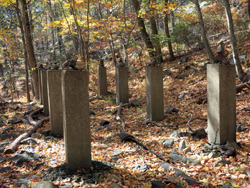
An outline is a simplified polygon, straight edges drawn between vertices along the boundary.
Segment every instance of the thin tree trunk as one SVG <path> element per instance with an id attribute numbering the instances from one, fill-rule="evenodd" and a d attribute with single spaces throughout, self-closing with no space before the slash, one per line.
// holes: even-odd
<path id="1" fill-rule="evenodd" d="M 200 7 L 198 0 L 193 0 L 194 3 L 196 8 L 199 20 L 199 23 L 200 27 L 203 40 L 205 48 L 211 62 L 214 63 L 215 61 L 213 53 L 211 49 L 206 35 L 206 31 L 205 31 L 203 19 Z"/>
<path id="2" fill-rule="evenodd" d="M 24 51 L 25 63 L 24 61 L 25 65 L 25 70 L 26 76 L 25 74 L 26 79 L 25 84 L 26 90 L 26 94 L 27 102 L 30 102 L 30 98 L 29 85 L 29 78 L 28 63 L 28 58 L 26 49 L 26 45 L 25 40 L 24 33 L 22 25 L 22 21 L 20 15 L 20 11 L 17 5 L 16 7 L 17 16 L 18 18 L 20 27 L 22 35 L 23 51 Z M 17 4 L 18 6 L 18 3 Z"/>
<path id="3" fill-rule="evenodd" d="M 242 83 L 243 82 L 244 82 L 247 75 L 246 72 L 245 74 L 240 63 L 238 51 L 237 46 L 237 41 L 234 32 L 234 27 L 232 17 L 229 1 L 227 0 L 223 0 L 224 8 L 225 6 L 225 11 L 227 19 L 228 27 L 228 31 L 230 36 L 231 48 L 232 48 L 233 58 L 235 65 L 238 76 Z"/>
<path id="4" fill-rule="evenodd" d="M 171 41 L 170 36 L 168 24 L 168 16 L 167 12 L 165 12 L 164 23 L 165 34 L 166 34 L 168 46 L 170 58 L 170 61 L 174 61 L 175 59 L 174 55 Z M 165 0 L 165 3 L 167 7 L 168 0 Z"/>
<path id="5" fill-rule="evenodd" d="M 150 19 L 151 29 L 151 35 L 152 33 L 151 40 L 152 40 L 156 50 L 156 59 L 159 64 L 164 61 L 163 60 L 161 49 L 160 41 L 158 35 L 157 25 L 155 19 L 155 15 L 153 15 L 155 14 L 151 15 Z"/>
<path id="6" fill-rule="evenodd" d="M 139 15 L 140 8 L 138 0 L 131 0 L 132 3 L 134 7 L 137 17 L 138 25 L 139 25 L 142 37 L 146 45 L 149 55 L 151 59 L 155 59 L 155 53 L 153 45 L 147 32 L 146 29 L 144 22 L 144 21 L 141 17 L 137 16 Z"/>
<path id="7" fill-rule="evenodd" d="M 31 35 L 29 19 L 27 9 L 27 5 L 26 0 L 19 0 L 20 9 L 22 20 L 24 32 L 25 39 L 26 43 L 26 47 L 29 60 L 29 64 L 31 69 L 32 78 L 34 86 L 35 94 L 36 99 L 39 99 L 39 93 L 38 76 L 38 72 L 36 68 L 36 62 L 33 45 L 32 43 L 32 39 Z M 17 1 L 18 3 L 18 0 Z"/>

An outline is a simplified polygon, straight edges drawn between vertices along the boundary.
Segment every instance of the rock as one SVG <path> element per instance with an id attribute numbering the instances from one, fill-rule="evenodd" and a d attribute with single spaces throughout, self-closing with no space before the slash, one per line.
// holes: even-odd
<path id="1" fill-rule="evenodd" d="M 172 147 L 174 145 L 174 141 L 170 138 L 168 138 L 164 140 L 163 139 L 162 143 L 164 147 L 165 148 Z"/>
<path id="2" fill-rule="evenodd" d="M 173 150 L 168 156 L 168 158 L 170 158 L 172 160 L 177 162 L 178 161 L 188 164 L 186 163 L 193 163 L 197 165 L 200 165 L 201 163 L 200 161 L 195 159 L 189 158 L 183 156 L 177 152 Z"/>
<path id="3" fill-rule="evenodd" d="M 192 148 L 188 147 L 183 149 L 183 153 L 186 153 L 191 152 L 191 149 Z"/>
<path id="4" fill-rule="evenodd" d="M 139 172 L 146 172 L 150 167 L 151 169 L 151 166 L 145 163 L 139 168 Z"/>
<path id="5" fill-rule="evenodd" d="M 41 138 L 41 135 L 37 133 L 32 133 L 31 136 L 33 138 Z"/>
<path id="6" fill-rule="evenodd" d="M 216 51 L 219 55 L 219 53 L 224 53 L 224 48 L 223 44 L 219 44 Z"/>
<path id="7" fill-rule="evenodd" d="M 151 120 L 147 119 L 142 121 L 142 125 L 147 125 L 150 121 Z"/>
<path id="8" fill-rule="evenodd" d="M 40 182 L 39 182 L 31 186 L 33 187 L 30 188 L 57 188 L 57 186 L 54 186 L 53 183 L 52 183 L 48 181 L 42 181 Z"/>
<path id="9" fill-rule="evenodd" d="M 108 176 L 109 181 L 110 180 L 114 180 L 113 179 L 117 181 L 117 182 L 121 182 L 123 180 L 121 178 L 114 174 L 112 174 Z"/>
<path id="10" fill-rule="evenodd" d="M 192 75 L 196 73 L 197 72 L 193 69 L 190 70 L 190 75 Z"/>
<path id="11" fill-rule="evenodd" d="M 6 127 L 2 129 L 2 133 L 4 134 L 10 131 L 10 130 L 14 130 L 14 128 L 12 127 Z"/>
<path id="12" fill-rule="evenodd" d="M 182 73 L 176 78 L 180 79 L 183 79 L 189 75 L 187 74 L 183 72 L 184 73 Z"/>
<path id="13" fill-rule="evenodd" d="M 178 136 L 178 131 L 175 131 L 168 137 L 173 138 L 177 138 Z"/>
<path id="14" fill-rule="evenodd" d="M 172 73 L 172 71 L 171 70 L 167 70 L 166 72 L 165 70 L 164 77 L 170 76 Z"/>
<path id="15" fill-rule="evenodd" d="M 17 165 L 19 167 L 21 167 L 23 164 L 23 162 L 28 162 L 34 160 L 34 161 L 38 161 L 42 158 L 44 157 L 41 155 L 39 155 L 35 153 L 25 151 L 21 151 L 21 152 L 10 158 L 10 160 L 14 162 L 16 166 Z"/>
<path id="16" fill-rule="evenodd" d="M 152 185 L 151 188 L 165 188 L 165 187 L 164 183 L 163 183 L 159 181 L 152 181 L 151 184 Z"/>
<path id="17" fill-rule="evenodd" d="M 108 188 L 122 188 L 122 186 L 121 186 L 116 183 L 112 183 Z"/>
<path id="18" fill-rule="evenodd" d="M 187 58 L 188 57 L 185 56 L 181 57 L 180 62 L 179 60 L 178 65 L 180 65 L 186 62 L 187 62 Z"/>
<path id="19" fill-rule="evenodd" d="M 227 141 L 226 145 L 229 146 L 233 147 L 234 149 L 238 149 L 239 147 L 237 143 L 232 140 L 227 140 Z"/>
<path id="20" fill-rule="evenodd" d="M 0 153 L 3 153 L 6 145 L 8 145 L 8 144 L 12 142 L 10 141 L 6 141 L 1 143 L 0 144 Z"/>
<path id="21" fill-rule="evenodd" d="M 215 162 L 214 163 L 215 166 L 218 166 L 220 164 L 227 165 L 225 164 L 230 164 L 230 161 L 225 159 L 221 159 Z"/>
<path id="22" fill-rule="evenodd" d="M 0 141 L 2 141 L 8 139 L 16 138 L 18 136 L 14 133 L 11 133 L 7 134 L 0 134 Z"/>
<path id="23" fill-rule="evenodd" d="M 246 55 L 239 55 L 239 58 L 240 62 L 244 62 L 246 59 Z"/>
<path id="24" fill-rule="evenodd" d="M 105 126 L 105 125 L 109 125 L 110 122 L 106 120 L 102 120 L 100 123 L 100 125 Z"/>
<path id="25" fill-rule="evenodd" d="M 4 162 L 7 158 L 8 157 L 0 157 L 0 163 Z"/>
<path id="26" fill-rule="evenodd" d="M 214 158 L 215 158 L 219 157 L 218 153 L 214 151 L 213 150 L 210 154 L 209 152 L 208 158 L 211 158 L 209 159 Z"/>
<path id="27" fill-rule="evenodd" d="M 179 110 L 171 106 L 167 107 L 164 113 L 170 114 L 175 113 L 177 113 Z"/>
<path id="28" fill-rule="evenodd" d="M 179 143 L 178 150 L 179 151 L 180 151 L 188 146 L 186 146 L 185 140 L 183 140 Z"/>
<path id="29" fill-rule="evenodd" d="M 246 176 L 247 174 L 250 178 L 250 168 L 246 169 L 245 170 Z"/>
<path id="30" fill-rule="evenodd" d="M 114 152 L 110 155 L 112 155 L 111 158 L 112 159 L 119 159 L 121 154 L 122 155 L 123 155 L 123 151 L 122 150 L 118 150 Z"/>
<path id="31" fill-rule="evenodd" d="M 22 186 L 23 187 L 27 186 L 26 187 L 28 186 L 26 185 L 30 182 L 29 181 L 28 179 L 20 179 L 22 180 L 15 181 L 12 183 L 18 187 Z"/>
<path id="32" fill-rule="evenodd" d="M 133 52 L 133 53 L 129 55 L 129 59 L 131 59 L 138 56 L 138 53 L 137 52 Z"/>
<path id="33" fill-rule="evenodd" d="M 21 141 L 20 143 L 23 144 L 38 144 L 36 140 L 34 138 L 28 137 L 30 138 L 27 138 Z"/>
<path id="34" fill-rule="evenodd" d="M 193 138 L 195 138 L 199 139 L 207 137 L 207 134 L 204 128 L 199 128 L 201 129 L 196 129 L 194 133 L 191 134 Z"/>
<path id="35" fill-rule="evenodd" d="M 245 131 L 247 128 L 243 127 L 245 126 L 241 124 L 237 124 L 236 127 L 236 131 L 239 132 Z"/>
<path id="36" fill-rule="evenodd" d="M 90 115 L 97 115 L 92 111 L 90 111 Z"/>
<path id="37" fill-rule="evenodd" d="M 186 94 L 185 92 L 184 92 L 180 94 L 178 98 L 180 100 L 184 99 L 184 98 Z"/>
<path id="38" fill-rule="evenodd" d="M 230 156 L 234 155 L 236 151 L 234 147 L 227 145 L 221 145 L 219 149 L 220 149 L 220 152 L 224 155 Z"/>
<path id="39" fill-rule="evenodd" d="M 31 152 L 35 152 L 36 148 L 36 147 L 32 145 L 28 145 L 27 147 L 26 145 L 24 149 L 27 151 Z"/>
<path id="40" fill-rule="evenodd" d="M 135 99 L 130 102 L 130 103 L 132 107 L 137 107 L 141 106 L 140 102 L 138 101 L 140 100 Z"/>
<path id="41" fill-rule="evenodd" d="M 11 167 L 1 167 L 0 169 L 0 173 L 5 173 L 9 171 L 11 171 Z"/>
<path id="42" fill-rule="evenodd" d="M 3 121 L 0 117 L 0 127 L 5 125 L 4 120 Z"/>
<path id="43" fill-rule="evenodd" d="M 22 120 L 16 118 L 12 118 L 12 119 L 7 121 L 7 124 L 15 124 L 22 123 Z"/>

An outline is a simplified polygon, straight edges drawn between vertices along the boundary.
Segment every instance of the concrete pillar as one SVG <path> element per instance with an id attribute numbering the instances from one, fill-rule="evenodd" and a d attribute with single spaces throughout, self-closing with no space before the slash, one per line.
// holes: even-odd
<path id="1" fill-rule="evenodd" d="M 42 89 L 43 102 L 44 114 L 45 116 L 49 116 L 49 108 L 48 99 L 47 84 L 47 70 L 42 70 L 41 72 L 42 74 L 41 73 L 42 78 L 41 76 L 42 80 L 42 87 L 41 91 Z"/>
<path id="2" fill-rule="evenodd" d="M 128 67 L 116 67 L 116 104 L 119 105 L 121 103 L 127 103 L 129 102 L 129 98 L 128 81 Z"/>
<path id="3" fill-rule="evenodd" d="M 209 64 L 207 71 L 207 86 L 208 108 L 208 138 L 210 143 L 217 144 L 226 144 L 226 141 L 229 140 L 236 141 L 236 82 L 235 78 L 236 76 L 235 69 L 235 65 L 229 65 Z"/>
<path id="4" fill-rule="evenodd" d="M 62 70 L 62 83 L 63 111 L 63 115 L 64 137 L 65 145 L 66 163 L 67 161 L 69 171 L 77 171 L 78 168 L 84 168 L 86 169 L 91 167 L 91 137 L 90 130 L 89 107 L 88 82 L 89 82 L 88 72 L 80 70 Z"/>
<path id="5" fill-rule="evenodd" d="M 43 104 L 43 99 L 42 84 L 42 74 L 41 76 L 42 72 L 41 74 L 42 69 L 38 69 L 38 74 L 39 88 L 40 103 L 42 106 Z"/>
<path id="6" fill-rule="evenodd" d="M 107 89 L 107 78 L 106 71 L 106 67 L 100 67 L 99 65 L 98 70 L 98 96 L 104 96 L 108 94 Z"/>
<path id="7" fill-rule="evenodd" d="M 55 136 L 63 136 L 63 118 L 62 99 L 62 93 L 61 74 L 62 70 L 47 70 L 48 88 L 49 106 L 50 118 L 51 134 Z"/>
<path id="8" fill-rule="evenodd" d="M 147 66 L 146 69 L 146 87 L 147 107 L 147 116 L 150 120 L 155 121 L 162 121 L 164 118 L 164 106 L 163 87 L 163 72 L 162 67 L 156 66 Z"/>

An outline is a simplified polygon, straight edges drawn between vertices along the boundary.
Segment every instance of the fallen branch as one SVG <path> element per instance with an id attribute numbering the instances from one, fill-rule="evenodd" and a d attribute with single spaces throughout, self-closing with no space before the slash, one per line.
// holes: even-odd
<path id="1" fill-rule="evenodd" d="M 34 111 L 28 115 L 27 119 L 30 124 L 32 125 L 36 125 L 37 122 L 33 120 L 33 116 L 39 113 L 43 110 L 43 107 L 39 109 Z"/>
<path id="2" fill-rule="evenodd" d="M 250 87 L 250 82 L 246 83 L 243 83 L 236 86 L 236 92 L 238 93 L 239 92 L 243 89 L 248 87 L 249 89 Z"/>
<path id="3" fill-rule="evenodd" d="M 121 113 L 122 107 L 128 106 L 131 104 L 129 103 L 122 104 L 122 102 L 118 107 L 116 115 L 116 120 L 121 122 L 123 131 L 125 132 L 125 125 L 126 127 L 125 122 L 121 117 Z"/>
<path id="4" fill-rule="evenodd" d="M 195 187 L 199 187 L 199 185 L 196 180 L 192 178 L 187 175 L 182 171 L 178 169 L 169 163 L 165 162 L 160 165 L 160 166 L 166 170 L 168 172 L 172 171 L 172 170 L 174 171 L 176 175 L 181 177 L 190 185 L 194 187 L 195 185 Z"/>
<path id="5" fill-rule="evenodd" d="M 30 114 L 29 113 L 28 119 L 29 123 L 35 126 L 27 132 L 25 133 L 24 133 L 16 138 L 9 146 L 7 146 L 4 152 L 6 154 L 10 154 L 15 152 L 18 147 L 19 143 L 24 139 L 30 136 L 31 136 L 31 134 L 36 132 L 38 129 L 39 128 L 42 126 L 44 121 L 48 121 L 49 119 L 49 117 L 47 117 L 36 122 L 33 120 L 32 115 L 34 115 L 40 112 L 43 108 L 39 109 L 35 111 Z"/>
<path id="6" fill-rule="evenodd" d="M 168 127 L 176 129 L 178 129 L 179 126 L 185 124 L 189 123 L 188 124 L 188 125 L 193 121 L 197 119 L 207 121 L 207 119 L 205 118 L 204 118 L 197 117 L 193 118 L 188 121 L 181 122 L 175 125 L 162 125 L 155 123 L 157 122 L 151 121 L 147 121 L 146 124 L 150 123 L 156 125 L 158 127 L 162 127 L 160 128 L 164 127 Z"/>

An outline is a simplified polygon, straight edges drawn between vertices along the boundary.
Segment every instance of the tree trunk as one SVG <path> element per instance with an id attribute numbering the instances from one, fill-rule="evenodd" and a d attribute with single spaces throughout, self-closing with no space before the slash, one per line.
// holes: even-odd
<path id="1" fill-rule="evenodd" d="M 242 83 L 243 82 L 244 82 L 246 78 L 247 74 L 245 73 L 244 72 L 240 63 L 238 51 L 237 46 L 237 41 L 234 32 L 234 27 L 232 17 L 229 1 L 227 0 L 223 0 L 223 2 L 225 9 L 226 16 L 227 18 L 228 30 L 230 37 L 231 46 L 233 55 L 233 58 L 235 65 L 238 76 Z"/>
<path id="2" fill-rule="evenodd" d="M 170 58 L 170 61 L 174 61 L 175 59 L 174 55 L 171 41 L 170 36 L 168 24 L 168 16 L 167 12 L 165 12 L 164 23 L 165 34 L 166 34 L 168 46 Z M 168 0 L 165 0 L 165 3 L 167 7 Z"/>
<path id="3" fill-rule="evenodd" d="M 159 64 L 164 61 L 163 60 L 161 49 L 161 46 L 160 41 L 158 35 L 157 25 L 155 19 L 155 15 L 153 15 L 155 14 L 151 15 L 150 19 L 151 29 L 151 40 L 152 40 L 156 50 L 156 59 L 158 64 Z"/>
<path id="4" fill-rule="evenodd" d="M 134 7 L 137 17 L 137 21 L 140 28 L 141 34 L 144 41 L 146 45 L 149 55 L 151 59 L 155 59 L 155 53 L 153 45 L 147 32 L 146 29 L 144 22 L 144 21 L 140 16 L 139 18 L 138 14 L 140 10 L 140 8 L 138 0 L 131 0 L 132 3 Z"/>
<path id="5" fill-rule="evenodd" d="M 29 84 L 29 78 L 28 63 L 28 58 L 26 49 L 26 45 L 25 41 L 24 32 L 22 25 L 22 21 L 20 15 L 20 11 L 17 5 L 16 7 L 17 17 L 18 17 L 20 28 L 22 35 L 23 48 L 25 60 L 25 67 L 26 79 L 25 83 L 26 91 L 26 95 L 27 101 L 29 104 L 30 100 Z M 17 4 L 18 6 L 18 3 Z"/>
<path id="6" fill-rule="evenodd" d="M 31 35 L 29 19 L 27 9 L 27 5 L 26 0 L 19 0 L 20 9 L 22 20 L 24 33 L 26 45 L 26 48 L 29 60 L 29 64 L 31 68 L 32 79 L 33 81 L 34 86 L 35 94 L 36 99 L 39 99 L 39 93 L 38 76 L 38 72 L 36 68 L 36 62 L 33 45 L 32 43 L 32 39 Z"/>
<path id="7" fill-rule="evenodd" d="M 198 14 L 199 22 L 200 27 L 203 40 L 205 48 L 211 62 L 214 63 L 215 61 L 213 53 L 211 49 L 206 35 L 206 31 L 205 31 L 203 19 L 200 7 L 198 0 L 193 0 L 193 2 L 194 2 L 197 13 Z"/>

